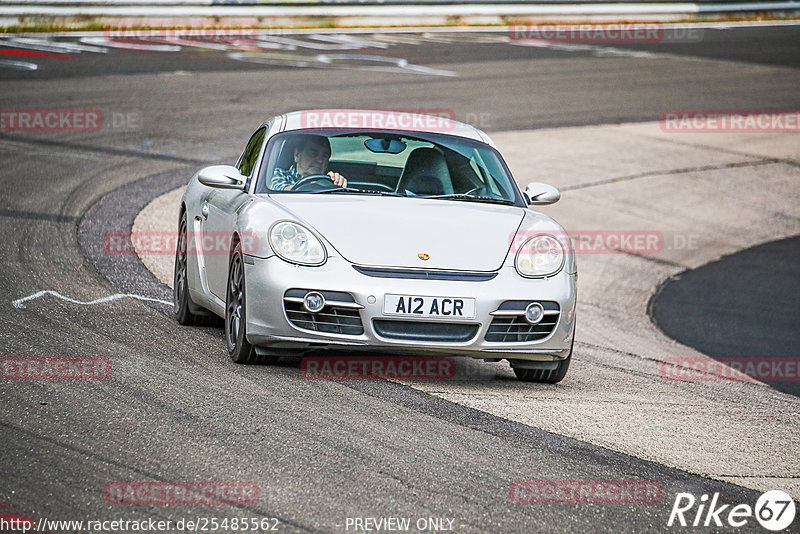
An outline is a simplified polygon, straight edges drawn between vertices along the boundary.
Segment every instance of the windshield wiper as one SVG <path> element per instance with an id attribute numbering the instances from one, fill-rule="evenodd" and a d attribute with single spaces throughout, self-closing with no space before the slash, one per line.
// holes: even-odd
<path id="1" fill-rule="evenodd" d="M 379 196 L 401 196 L 396 193 L 392 192 L 377 191 L 357 189 L 353 188 L 344 188 L 340 187 L 340 188 L 306 192 L 304 193 L 317 194 L 344 193 L 350 193 L 370 195 Z"/>
<path id="2" fill-rule="evenodd" d="M 511 200 L 482 196 L 476 196 L 464 194 L 448 194 L 444 195 L 422 196 L 418 198 L 435 199 L 462 200 L 509 205 L 513 205 L 516 203 Z"/>

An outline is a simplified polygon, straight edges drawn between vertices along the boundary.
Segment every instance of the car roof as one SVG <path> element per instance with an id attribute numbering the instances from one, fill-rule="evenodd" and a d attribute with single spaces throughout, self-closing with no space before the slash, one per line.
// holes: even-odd
<path id="1" fill-rule="evenodd" d="M 376 109 L 314 109 L 290 112 L 280 116 L 283 120 L 281 131 L 288 131 L 312 129 L 388 130 L 446 134 L 475 140 L 497 148 L 487 134 L 472 126 L 449 118 L 455 114 L 448 110 L 442 110 L 441 114 L 426 114 L 400 110 Z"/>

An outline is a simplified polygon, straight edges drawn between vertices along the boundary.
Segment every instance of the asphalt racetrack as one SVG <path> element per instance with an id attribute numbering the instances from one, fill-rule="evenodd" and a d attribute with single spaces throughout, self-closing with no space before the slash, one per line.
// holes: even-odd
<path id="1" fill-rule="evenodd" d="M 181 187 L 200 166 L 233 161 L 256 126 L 266 117 L 296 109 L 353 107 L 445 111 L 502 138 L 517 153 L 551 151 L 563 166 L 597 148 L 597 163 L 586 166 L 586 182 L 616 166 L 618 177 L 641 170 L 624 168 L 631 148 L 623 143 L 610 152 L 581 142 L 581 133 L 600 124 L 653 122 L 667 109 L 798 110 L 800 25 L 707 29 L 699 42 L 668 44 L 535 45 L 510 42 L 504 32 L 358 33 L 331 36 L 300 35 L 270 40 L 257 51 L 229 43 L 139 43 L 138 49 L 122 48 L 102 35 L 30 39 L 0 38 L 0 90 L 2 110 L 69 108 L 101 111 L 102 126 L 91 131 L 8 131 L 0 133 L 2 195 L 0 237 L 0 357 L 82 356 L 108 358 L 113 372 L 104 380 L 0 380 L 0 499 L 2 516 L 55 520 L 182 520 L 204 518 L 274 518 L 279 532 L 366 532 L 364 518 L 410 518 L 417 531 L 494 532 L 664 532 L 677 494 L 719 495 L 719 502 L 754 506 L 762 490 L 781 489 L 800 499 L 798 399 L 764 384 L 678 383 L 676 391 L 706 399 L 705 419 L 681 418 L 669 434 L 697 442 L 753 403 L 775 407 L 778 416 L 741 415 L 755 434 L 767 435 L 756 450 L 743 432 L 706 454 L 722 462 L 753 454 L 762 462 L 737 472 L 681 464 L 681 443 L 651 440 L 642 451 L 485 408 L 482 403 L 519 397 L 551 407 L 542 417 L 554 422 L 580 419 L 583 413 L 554 400 L 578 384 L 605 397 L 586 411 L 587 417 L 613 418 L 615 396 L 627 384 L 602 378 L 624 366 L 624 380 L 666 382 L 642 366 L 658 363 L 636 355 L 648 345 L 637 338 L 576 346 L 575 365 L 562 384 L 547 387 L 513 381 L 507 373 L 465 386 L 484 397 L 459 403 L 460 393 L 386 381 L 340 382 L 304 379 L 293 359 L 276 366 L 236 366 L 228 360 L 220 327 L 182 328 L 168 317 L 170 291 L 134 255 L 105 254 L 103 238 L 108 232 L 130 230 L 137 216 L 152 200 Z M 764 352 L 780 344 L 786 357 L 797 357 L 799 313 L 786 296 L 797 292 L 797 270 L 768 260 L 754 264 L 769 285 L 756 278 L 738 288 L 732 279 L 750 268 L 733 255 L 710 267 L 655 258 L 651 269 L 699 268 L 665 286 L 655 307 L 657 323 L 678 340 L 713 357 L 727 356 L 733 333 Z M 742 163 L 743 148 L 715 147 L 727 160 L 710 165 L 695 148 L 685 157 L 686 140 L 677 140 L 647 161 L 695 171 L 711 168 L 724 188 L 727 170 L 768 179 L 773 166 L 785 174 L 776 186 L 768 225 L 729 245 L 737 251 L 752 241 L 767 242 L 800 234 L 797 132 L 780 137 L 781 153 Z M 651 503 L 539 504 L 513 502 L 510 487 L 518 481 L 654 481 L 663 493 Z M 118 506 L 108 492 L 116 483 L 237 482 L 257 491 L 254 498 L 232 504 L 163 506 L 162 501 Z M 549 178 L 565 192 L 557 209 L 570 211 L 570 191 L 591 201 L 594 190 L 579 180 L 564 185 L 536 168 L 514 168 L 518 182 Z M 622 182 L 612 196 L 597 195 L 597 202 L 634 215 L 641 207 Z M 703 336 L 701 319 L 744 301 L 748 309 L 726 315 L 713 336 Z M 772 254 L 796 264 L 797 240 L 766 246 Z M 553 134 L 536 146 L 519 145 L 520 136 L 546 128 Z M 710 209 L 688 189 L 681 209 L 695 208 L 698 219 Z M 692 324 L 682 337 L 670 331 L 670 309 Z M 577 329 L 602 329 L 588 309 Z M 695 229 L 723 236 L 729 228 L 720 223 Z M 769 144 L 754 134 L 753 153 L 769 153 Z M 753 517 L 736 531 L 764 532 Z M 49 526 L 46 531 L 89 532 L 87 528 Z M 621 437 L 633 430 L 615 422 L 613 432 Z M 647 399 L 653 387 L 637 387 L 635 394 Z M 778 322 L 740 322 L 774 315 Z M 768 340 L 777 325 L 784 325 L 778 339 Z M 777 443 L 767 441 L 772 428 L 778 428 Z M 609 267 L 629 259 L 602 259 Z M 711 287 L 704 279 L 729 282 Z"/>

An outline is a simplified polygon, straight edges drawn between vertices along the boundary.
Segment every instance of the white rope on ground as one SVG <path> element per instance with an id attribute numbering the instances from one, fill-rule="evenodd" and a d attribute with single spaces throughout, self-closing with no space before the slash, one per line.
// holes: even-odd
<path id="1" fill-rule="evenodd" d="M 116 294 L 89 301 L 80 301 L 66 296 L 56 291 L 50 290 L 42 290 L 22 298 L 10 302 L 15 308 L 20 309 L 26 308 L 25 302 L 31 301 L 47 295 L 51 295 L 71 303 L 82 305 L 91 305 L 104 303 L 126 298 L 131 298 L 142 301 L 154 302 L 170 306 L 174 306 L 172 302 L 154 298 L 147 297 L 135 294 Z"/>

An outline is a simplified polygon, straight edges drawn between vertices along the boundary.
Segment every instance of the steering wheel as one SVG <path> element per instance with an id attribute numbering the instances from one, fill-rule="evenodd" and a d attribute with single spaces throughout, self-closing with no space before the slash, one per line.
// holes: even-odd
<path id="1" fill-rule="evenodd" d="M 335 188 L 341 187 L 335 184 L 327 174 L 313 174 L 302 178 L 292 186 L 291 190 L 296 191 L 303 186 L 314 183 L 324 180 L 326 181 Z"/>

